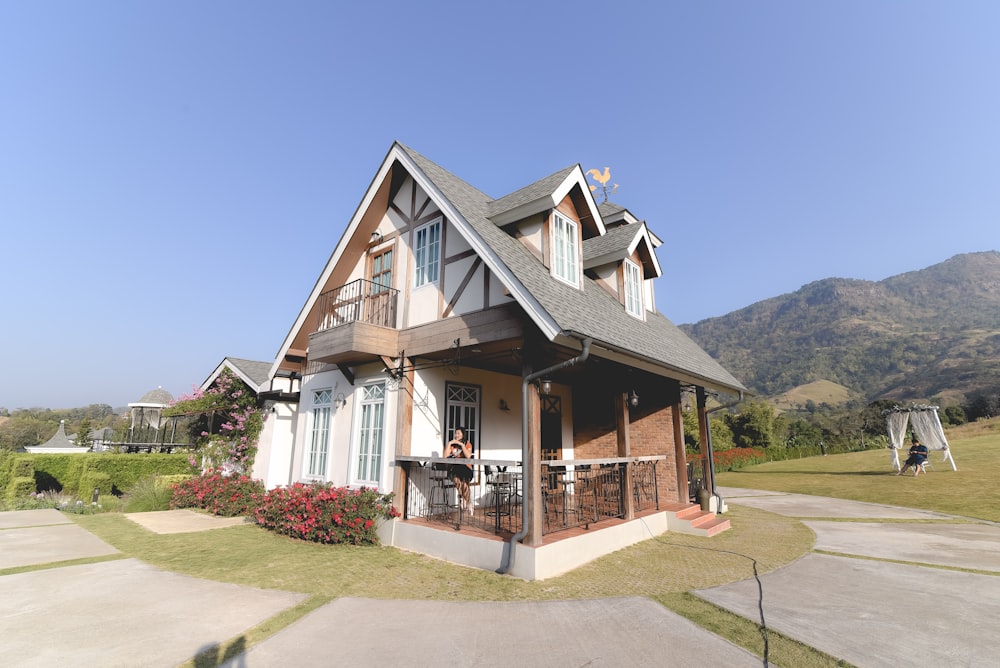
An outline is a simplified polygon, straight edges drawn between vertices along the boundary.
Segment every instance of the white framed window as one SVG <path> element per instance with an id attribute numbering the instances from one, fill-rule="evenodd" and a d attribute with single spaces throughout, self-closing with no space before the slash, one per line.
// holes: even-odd
<path id="1" fill-rule="evenodd" d="M 442 219 L 439 217 L 433 221 L 416 229 L 414 236 L 415 271 L 414 278 L 414 287 L 420 287 L 427 284 L 435 283 L 439 280 L 440 268 L 441 238 Z"/>
<path id="2" fill-rule="evenodd" d="M 380 483 L 383 461 L 384 441 L 385 383 L 379 383 L 359 387 L 360 396 L 356 440 L 357 445 L 354 478 L 355 483 L 377 487 Z"/>
<path id="3" fill-rule="evenodd" d="M 307 456 L 307 475 L 311 477 L 326 477 L 329 448 L 330 425 L 332 398 L 332 390 L 325 389 L 313 392 L 313 406 L 311 414 L 311 429 L 309 445 Z"/>
<path id="4" fill-rule="evenodd" d="M 465 431 L 465 436 L 472 444 L 474 458 L 478 448 L 478 440 L 479 422 L 481 401 L 480 400 L 481 390 L 479 386 L 454 383 L 448 382 L 446 386 L 446 414 L 447 418 L 446 431 L 447 441 L 453 438 L 455 428 L 462 427 Z"/>
<path id="5" fill-rule="evenodd" d="M 578 224 L 556 212 L 553 212 L 552 229 L 551 237 L 552 241 L 552 272 L 555 277 L 575 287 L 579 285 L 579 261 Z"/>
<path id="6" fill-rule="evenodd" d="M 644 312 L 642 294 L 642 276 L 640 267 L 636 264 L 626 259 L 623 264 L 624 276 L 624 295 L 626 312 L 631 315 L 640 319 L 644 319 Z"/>

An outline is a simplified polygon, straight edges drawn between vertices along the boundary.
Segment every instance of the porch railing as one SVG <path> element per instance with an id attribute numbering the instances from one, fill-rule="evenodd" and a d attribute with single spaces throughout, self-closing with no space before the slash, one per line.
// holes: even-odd
<path id="1" fill-rule="evenodd" d="M 474 477 L 470 485 L 471 511 L 460 504 L 448 468 L 456 461 L 439 458 L 406 456 L 396 459 L 407 471 L 407 483 L 403 517 L 407 519 L 421 518 L 457 529 L 471 527 L 500 535 L 513 534 L 522 529 L 524 492 L 522 470 L 518 462 L 499 460 L 474 460 Z M 599 523 L 604 520 L 626 517 L 626 497 L 630 495 L 634 511 L 659 509 L 656 467 L 661 457 L 549 461 L 541 466 L 543 534 Z M 631 478 L 631 489 L 626 488 Z"/>
<path id="2" fill-rule="evenodd" d="M 388 327 L 396 327 L 396 307 L 398 291 L 378 283 L 363 279 L 359 279 L 321 294 L 318 303 L 318 312 L 317 332 L 353 322 L 361 322 Z"/>

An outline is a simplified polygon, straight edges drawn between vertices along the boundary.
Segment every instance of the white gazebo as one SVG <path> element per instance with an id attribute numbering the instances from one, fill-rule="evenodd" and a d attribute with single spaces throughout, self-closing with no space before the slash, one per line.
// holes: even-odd
<path id="1" fill-rule="evenodd" d="M 897 407 L 883 411 L 887 419 L 887 428 L 891 443 L 893 470 L 900 471 L 899 450 L 904 448 L 906 431 L 908 426 L 930 451 L 942 451 L 942 460 L 950 463 L 953 470 L 957 469 L 939 419 L 937 406 L 913 405 L 907 408 Z"/>

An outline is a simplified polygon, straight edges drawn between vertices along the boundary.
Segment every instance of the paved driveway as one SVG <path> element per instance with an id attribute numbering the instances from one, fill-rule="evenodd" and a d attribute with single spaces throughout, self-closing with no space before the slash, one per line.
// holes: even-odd
<path id="1" fill-rule="evenodd" d="M 817 534 L 815 549 L 834 554 L 814 552 L 786 567 L 762 576 L 764 617 L 768 627 L 861 667 L 932 666 L 1000 667 L 1000 635 L 994 630 L 1000 617 L 1000 527 L 992 523 L 973 523 L 944 515 L 880 505 L 792 494 L 726 488 L 720 490 L 729 505 L 741 504 L 799 518 Z M 750 619 L 758 620 L 758 586 L 750 580 L 696 592 L 699 596 Z M 857 521 L 837 521 L 810 519 L 819 517 Z"/>
<path id="2" fill-rule="evenodd" d="M 0 570 L 43 564 L 44 569 L 0 575 L 0 667 L 67 666 L 80 667 L 136 666 L 173 667 L 221 644 L 239 646 L 244 632 L 304 600 L 305 595 L 252 588 L 199 579 L 160 570 L 135 559 L 115 559 L 116 550 L 53 509 L 0 513 Z M 492 603 L 339 599 L 321 607 L 232 660 L 233 667 L 364 665 L 451 666 L 493 666 L 499 663 L 523 666 L 689 666 L 700 662 L 722 666 L 760 666 L 757 657 L 643 597 L 532 603 Z M 163 533 L 211 530 L 222 531 L 240 521 L 181 510 L 126 516 L 148 530 Z M 88 564 L 59 563 L 85 557 L 110 559 Z"/>

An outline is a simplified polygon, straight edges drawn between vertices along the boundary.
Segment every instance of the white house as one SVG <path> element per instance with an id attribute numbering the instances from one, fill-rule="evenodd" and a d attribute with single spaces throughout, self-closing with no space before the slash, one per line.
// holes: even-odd
<path id="1" fill-rule="evenodd" d="M 742 395 L 744 386 L 655 309 L 654 285 L 662 273 L 655 250 L 663 242 L 627 209 L 610 203 L 596 204 L 580 165 L 571 166 L 502 197 L 492 198 L 400 143 L 389 150 L 280 347 L 259 394 L 268 414 L 253 473 L 270 487 L 308 480 L 391 491 L 404 517 L 386 528 L 386 539 L 397 546 L 528 578 L 548 577 L 656 532 L 677 528 L 711 533 L 729 524 L 690 503 L 680 414 L 682 392 L 697 397 L 705 458 L 708 462 L 706 394 Z M 433 469 L 457 425 L 466 428 L 474 447 L 473 513 L 456 508 L 454 488 Z M 322 231 L 311 231 L 312 244 L 323 238 Z"/>

